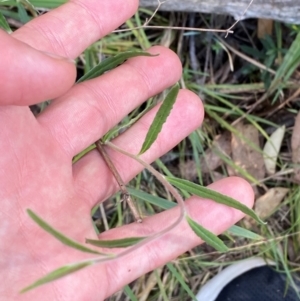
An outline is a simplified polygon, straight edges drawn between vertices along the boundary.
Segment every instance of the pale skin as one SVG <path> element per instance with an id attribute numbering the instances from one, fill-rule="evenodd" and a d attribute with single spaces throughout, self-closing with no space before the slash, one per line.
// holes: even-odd
<path id="1" fill-rule="evenodd" d="M 72 157 L 97 140 L 131 111 L 145 100 L 177 82 L 181 75 L 181 65 L 177 56 L 169 50 L 162 47 L 153 47 L 148 51 L 161 54 L 153 58 L 145 57 L 133 58 L 121 66 L 99 78 L 74 86 L 76 71 L 74 63 L 64 58 L 74 59 L 92 43 L 112 31 L 134 14 L 138 5 L 138 0 L 99 1 L 95 0 L 71 1 L 59 8 L 34 20 L 11 35 L 0 32 L 0 50 L 2 59 L 0 65 L 0 127 L 0 201 L 0 300 L 98 300 L 102 300 L 143 274 L 165 264 L 201 242 L 184 222 L 164 236 L 118 260 L 88 268 L 22 295 L 18 291 L 45 274 L 65 264 L 85 259 L 92 256 L 64 246 L 34 224 L 25 211 L 30 208 L 62 232 L 83 244 L 86 238 L 97 238 L 90 220 L 90 211 L 93 205 L 104 200 L 119 188 L 97 150 L 92 152 L 72 166 Z M 145 161 L 151 162 L 172 148 L 191 132 L 201 125 L 204 113 L 200 99 L 190 91 L 181 90 L 173 110 L 156 143 L 142 156 Z M 187 201 L 187 210 L 191 217 L 215 233 L 221 233 L 242 218 L 242 212 L 209 201 L 193 197 Z M 145 219 L 142 224 L 135 223 L 105 232 L 101 237 L 109 239 L 143 235 L 161 230 L 166 221 L 175 219 L 178 215 L 178 208 Z M 138 152 L 157 109 L 155 108 L 113 142 L 131 153 Z M 233 197 L 250 207 L 253 202 L 253 192 L 250 185 L 240 178 L 229 178 L 213 183 L 210 188 Z M 133 178 L 142 168 L 137 162 L 111 150 L 107 150 L 125 183 Z M 47 99 L 54 99 L 51 105 L 36 119 L 27 106 Z M 62 58 L 53 58 L 54 54 Z"/>

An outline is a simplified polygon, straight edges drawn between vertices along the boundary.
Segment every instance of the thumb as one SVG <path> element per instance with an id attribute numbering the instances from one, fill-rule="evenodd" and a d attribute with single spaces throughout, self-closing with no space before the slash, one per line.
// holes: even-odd
<path id="1" fill-rule="evenodd" d="M 0 29 L 0 57 L 2 58 L 0 66 L 0 105 L 30 105 L 54 98 L 59 96 L 68 90 L 74 83 L 76 75 L 76 69 L 74 64 L 70 59 L 59 57 L 53 54 L 41 52 L 14 38 Z"/>

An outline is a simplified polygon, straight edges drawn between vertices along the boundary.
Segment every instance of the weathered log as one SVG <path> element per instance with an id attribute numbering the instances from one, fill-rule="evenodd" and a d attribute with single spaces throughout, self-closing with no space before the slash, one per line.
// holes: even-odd
<path id="1" fill-rule="evenodd" d="M 235 19 L 239 19 L 251 0 L 168 0 L 161 6 L 160 10 L 171 11 L 186 11 L 232 15 Z M 300 24 L 300 0 L 254 0 L 252 4 L 243 18 L 257 18 L 272 19 L 288 23 Z M 143 7 L 153 8 L 157 7 L 157 0 L 140 0 L 140 5 Z"/>

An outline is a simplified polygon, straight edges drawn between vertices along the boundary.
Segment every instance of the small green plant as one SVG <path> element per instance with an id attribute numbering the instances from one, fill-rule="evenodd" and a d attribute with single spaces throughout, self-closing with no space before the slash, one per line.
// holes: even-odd
<path id="1" fill-rule="evenodd" d="M 261 38 L 262 49 L 258 50 L 248 46 L 242 45 L 240 46 L 243 52 L 263 63 L 267 68 L 271 68 L 276 69 L 278 62 L 278 57 L 282 57 L 286 54 L 287 50 L 278 48 L 271 36 L 266 35 L 262 40 Z M 260 75 L 261 80 L 264 84 L 266 89 L 270 87 L 272 80 L 272 75 L 267 70 L 263 70 Z M 250 66 L 245 67 L 243 71 L 244 74 L 247 75 L 254 73 L 252 72 L 259 69 L 252 65 L 248 65 Z"/>

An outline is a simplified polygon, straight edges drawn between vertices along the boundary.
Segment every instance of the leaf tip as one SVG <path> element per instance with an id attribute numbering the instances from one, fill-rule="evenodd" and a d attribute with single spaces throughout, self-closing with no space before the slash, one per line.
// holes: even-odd
<path id="1" fill-rule="evenodd" d="M 24 288 L 18 292 L 20 293 L 18 294 L 23 294 L 30 290 L 30 288 L 26 287 Z"/>
<path id="2" fill-rule="evenodd" d="M 33 220 L 36 215 L 31 209 L 27 208 L 26 211 L 30 218 L 31 217 Z"/>
<path id="3" fill-rule="evenodd" d="M 19 294 L 23 294 L 35 288 L 37 286 L 35 284 L 31 284 L 25 287 L 19 291 Z"/>

